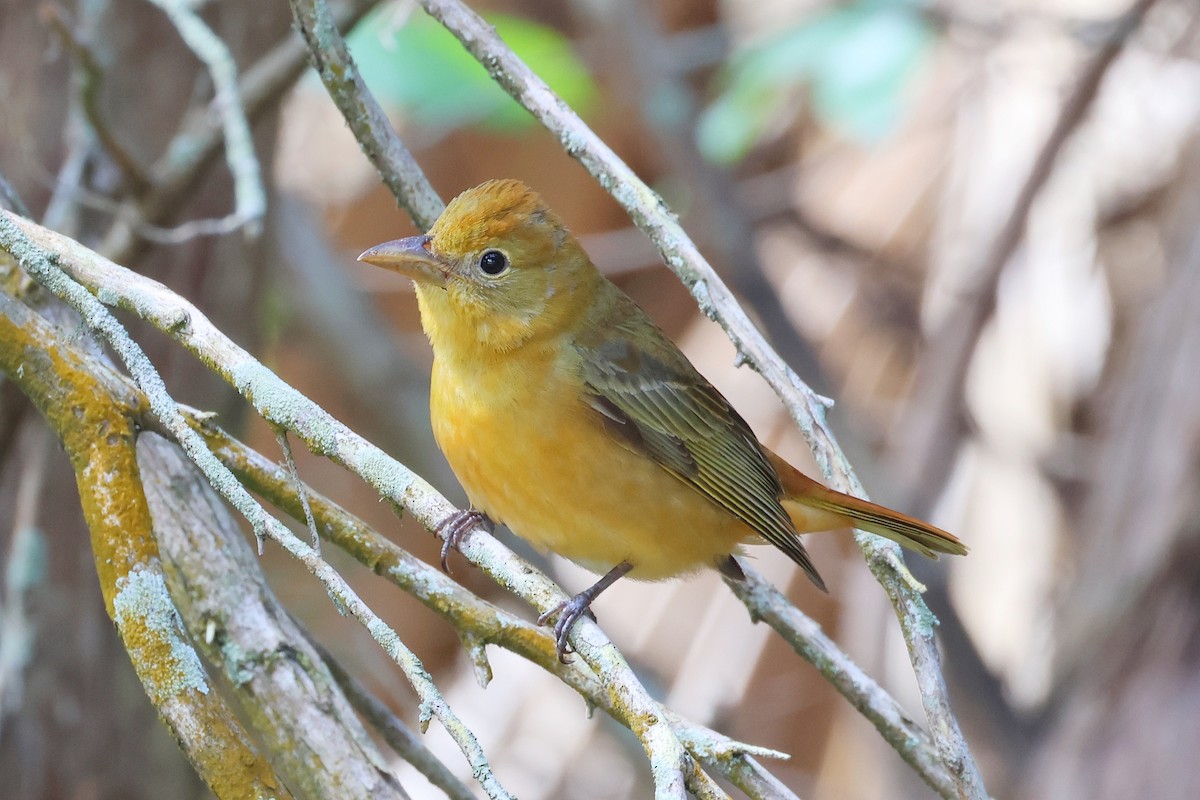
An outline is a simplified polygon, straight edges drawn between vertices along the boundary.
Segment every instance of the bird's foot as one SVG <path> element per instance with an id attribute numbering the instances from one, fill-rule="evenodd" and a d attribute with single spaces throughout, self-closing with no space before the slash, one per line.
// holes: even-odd
<path id="1" fill-rule="evenodd" d="M 437 524 L 434 532 L 443 539 L 440 557 L 441 568 L 445 573 L 450 574 L 448 562 L 451 551 L 457 549 L 472 528 L 477 525 L 490 534 L 494 532 L 494 522 L 483 512 L 473 508 L 458 510 Z"/>
<path id="2" fill-rule="evenodd" d="M 569 663 L 567 655 L 573 651 L 568 640 L 569 634 L 578 620 L 585 616 L 595 621 L 595 615 L 590 609 L 590 604 L 593 597 L 586 590 L 560 603 L 552 609 L 540 615 L 537 619 L 537 625 L 544 625 L 557 614 L 562 613 L 554 627 L 556 653 L 561 663 Z"/>
<path id="3" fill-rule="evenodd" d="M 623 561 L 614 567 L 599 580 L 591 586 L 539 616 L 537 620 L 538 625 L 545 625 L 550 618 L 561 612 L 559 619 L 555 626 L 556 653 L 561 663 L 568 663 L 567 655 L 571 650 L 568 640 L 569 634 L 579 619 L 586 615 L 595 621 L 595 616 L 590 610 L 590 604 L 597 596 L 618 579 L 633 569 L 633 565 L 627 561 Z"/>

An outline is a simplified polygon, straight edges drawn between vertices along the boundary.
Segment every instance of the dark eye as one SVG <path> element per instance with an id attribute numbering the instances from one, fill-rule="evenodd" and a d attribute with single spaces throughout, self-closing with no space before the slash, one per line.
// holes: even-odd
<path id="1" fill-rule="evenodd" d="M 504 253 L 497 250 L 488 250 L 481 255 L 480 262 L 480 268 L 485 274 L 493 276 L 498 275 L 507 269 L 508 265 L 508 260 Z"/>

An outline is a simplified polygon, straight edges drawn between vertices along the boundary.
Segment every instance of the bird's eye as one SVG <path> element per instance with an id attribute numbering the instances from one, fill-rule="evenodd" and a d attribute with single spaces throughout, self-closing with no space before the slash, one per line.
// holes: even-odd
<path id="1" fill-rule="evenodd" d="M 500 274 L 508 268 L 509 264 L 507 257 L 501 251 L 495 250 L 488 250 L 483 253 L 479 262 L 481 271 L 486 274 L 491 276 L 495 276 Z"/>

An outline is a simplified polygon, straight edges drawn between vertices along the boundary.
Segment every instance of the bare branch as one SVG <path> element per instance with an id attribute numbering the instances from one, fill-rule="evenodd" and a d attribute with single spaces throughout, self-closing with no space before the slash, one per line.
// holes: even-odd
<path id="1" fill-rule="evenodd" d="M 946 798 L 957 798 L 956 783 L 941 761 L 935 743 L 900 707 L 898 703 L 826 636 L 817 623 L 794 607 L 781 593 L 748 565 L 743 563 L 746 581 L 725 580 L 729 587 L 747 607 L 754 619 L 764 621 L 778 632 L 798 654 L 814 665 L 854 707 L 876 727 L 884 738 L 930 787 Z"/>
<path id="2" fill-rule="evenodd" d="M 320 554 L 320 537 L 313 516 L 305 486 L 299 474 L 286 429 L 276 428 L 276 435 L 285 459 L 289 474 L 297 489 L 304 514 L 304 520 L 312 536 L 312 548 Z"/>
<path id="3" fill-rule="evenodd" d="M 65 10 L 52 2 L 41 7 L 42 18 L 53 28 L 67 48 L 78 61 L 80 77 L 79 81 L 80 104 L 88 122 L 98 142 L 124 174 L 132 189 L 136 191 L 145 186 L 148 181 L 146 171 L 129 150 L 122 144 L 104 118 L 100 105 L 100 91 L 103 79 L 103 72 L 93 52 L 67 18 Z"/>
<path id="4" fill-rule="evenodd" d="M 261 233 L 261 221 L 266 208 L 266 198 L 261 179 L 261 170 L 254 148 L 246 112 L 239 91 L 236 64 L 224 41 L 214 33 L 195 12 L 197 4 L 191 0 L 149 0 L 167 14 L 187 44 L 206 66 L 212 78 L 215 92 L 212 107 L 221 121 L 224 135 L 226 159 L 234 179 L 235 209 L 233 216 L 251 237 Z"/>
<path id="5" fill-rule="evenodd" d="M 28 208 L 12 185 L 4 175 L 0 172 L 0 206 L 5 207 L 25 217 L 30 217 L 30 213 Z"/>
<path id="6" fill-rule="evenodd" d="M 420 228 L 428 229 L 444 209 L 444 204 L 411 154 L 400 139 L 381 107 L 366 87 L 335 24 L 335 20 L 324 0 L 288 0 L 297 24 L 308 46 L 313 65 L 334 102 L 342 113 L 364 153 L 381 175 L 385 183 Z"/>

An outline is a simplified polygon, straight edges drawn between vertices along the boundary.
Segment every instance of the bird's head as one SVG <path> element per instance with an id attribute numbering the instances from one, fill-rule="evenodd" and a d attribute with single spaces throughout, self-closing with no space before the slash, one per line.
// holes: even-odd
<path id="1" fill-rule="evenodd" d="M 603 279 L 575 240 L 536 192 L 517 180 L 493 180 L 462 193 L 451 202 L 427 234 L 386 242 L 362 253 L 358 260 L 404 274 L 415 281 L 425 329 L 437 352 L 444 347 L 463 347 L 487 351 L 507 351 L 564 329 L 578 313 Z"/>

